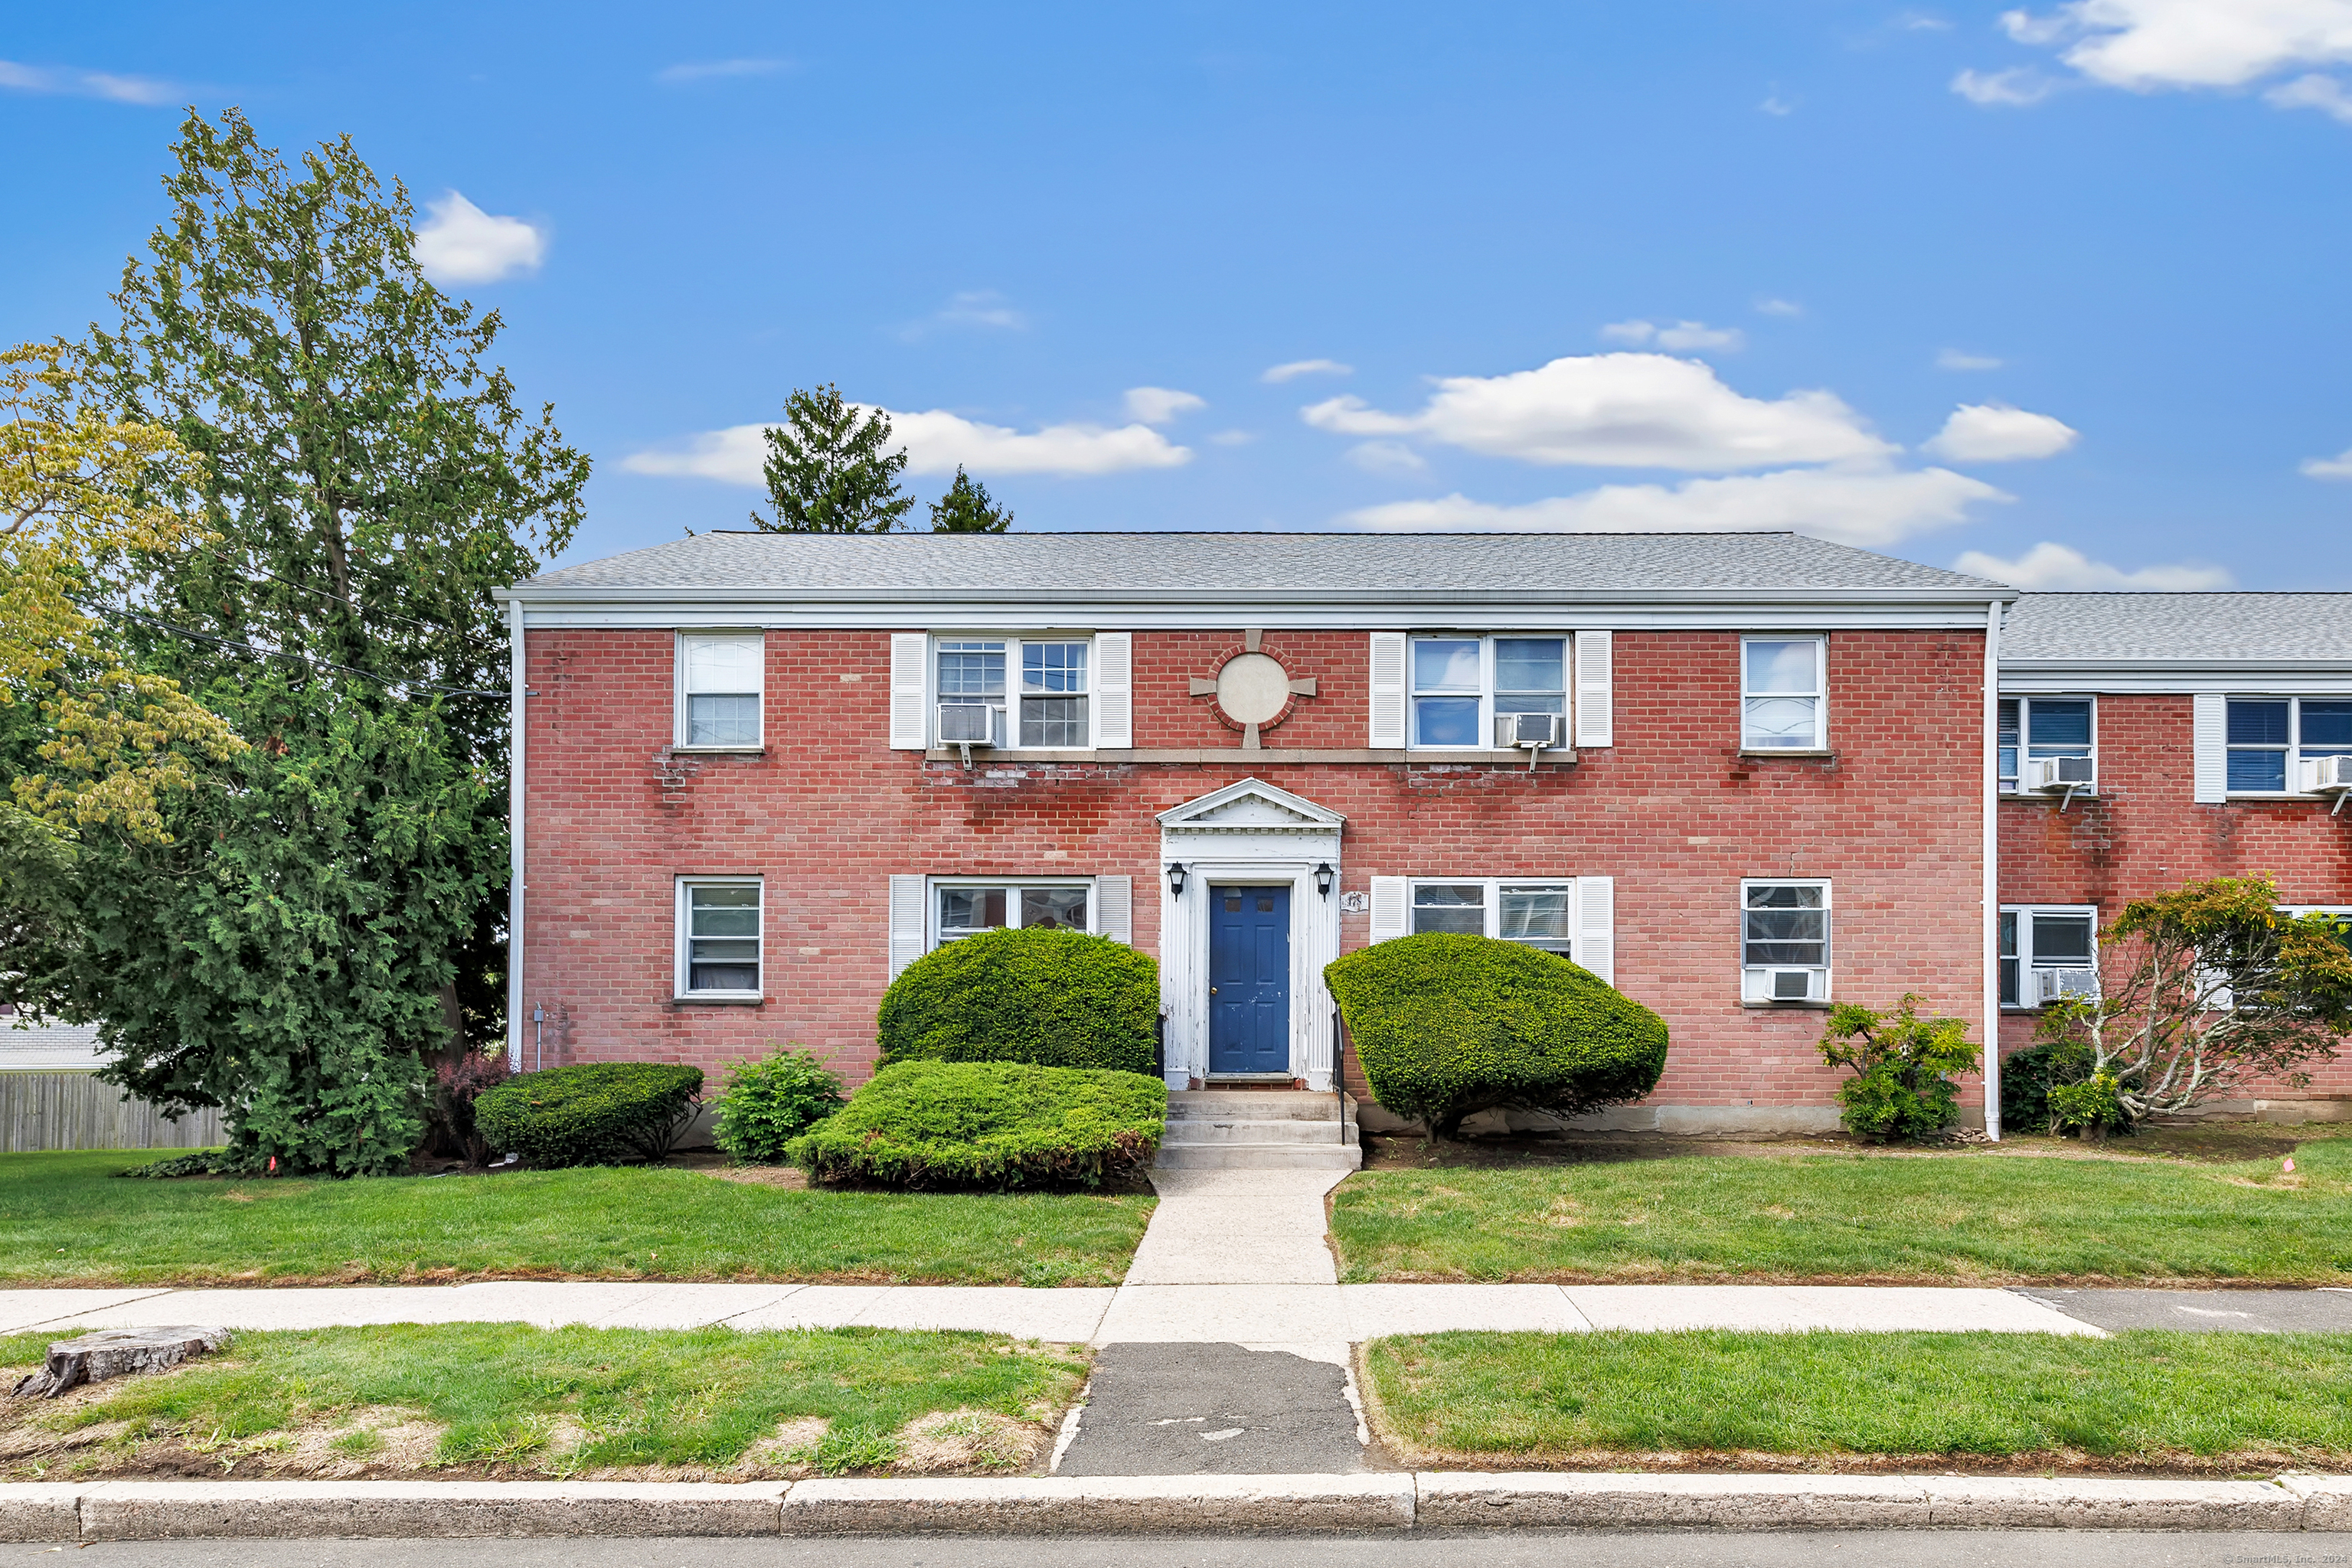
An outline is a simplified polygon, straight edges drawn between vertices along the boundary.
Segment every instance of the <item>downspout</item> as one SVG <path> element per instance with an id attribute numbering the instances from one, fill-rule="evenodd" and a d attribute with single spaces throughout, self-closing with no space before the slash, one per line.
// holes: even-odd
<path id="1" fill-rule="evenodd" d="M 2000 1058 L 1998 794 L 2000 648 L 2003 606 L 2000 600 L 1989 603 L 1985 654 L 1982 763 L 1983 770 L 1982 851 L 1983 867 L 1982 995 L 1985 1042 L 1983 1075 L 1985 1131 L 1990 1141 L 2001 1140 Z"/>
<path id="2" fill-rule="evenodd" d="M 506 1010 L 508 1024 L 508 1064 L 510 1073 L 522 1071 L 524 1012 L 524 970 L 526 744 L 526 660 L 522 603 L 518 595 L 508 600 L 509 633 L 509 947 Z"/>

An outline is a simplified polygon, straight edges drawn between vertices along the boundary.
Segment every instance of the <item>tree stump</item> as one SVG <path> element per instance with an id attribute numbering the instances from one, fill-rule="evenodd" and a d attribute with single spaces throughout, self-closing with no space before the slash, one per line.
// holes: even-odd
<path id="1" fill-rule="evenodd" d="M 16 1397 L 55 1397 L 82 1384 L 163 1371 L 193 1356 L 224 1348 L 232 1337 L 226 1330 L 215 1327 L 157 1327 L 102 1330 L 49 1345 L 46 1367 L 23 1378 L 13 1392 Z"/>

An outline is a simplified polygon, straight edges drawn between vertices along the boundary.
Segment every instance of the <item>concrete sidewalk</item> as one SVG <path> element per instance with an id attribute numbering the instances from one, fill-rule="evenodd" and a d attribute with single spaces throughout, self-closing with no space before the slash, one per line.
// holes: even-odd
<path id="1" fill-rule="evenodd" d="M 1987 1289 L 1759 1286 L 1595 1286 L 1432 1284 L 1137 1284 L 1093 1289 L 496 1281 L 453 1286 L 88 1290 L 0 1290 L 0 1333 L 195 1323 L 248 1331 L 396 1323 L 514 1321 L 543 1326 L 751 1329 L 856 1326 L 984 1331 L 1068 1343 L 1232 1343 L 1272 1347 L 1353 1343 L 1388 1335 L 1479 1329 L 1546 1331 L 1727 1329 L 2043 1332 L 2098 1336 L 2103 1330 L 2012 1291 Z"/>

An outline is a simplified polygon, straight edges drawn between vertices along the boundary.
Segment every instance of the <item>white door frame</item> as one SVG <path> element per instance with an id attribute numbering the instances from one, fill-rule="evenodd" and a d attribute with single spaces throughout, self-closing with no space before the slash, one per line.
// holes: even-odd
<path id="1" fill-rule="evenodd" d="M 1168 1015 L 1165 1079 L 1174 1090 L 1195 1087 L 1208 1075 L 1208 966 L 1211 889 L 1221 885 L 1288 886 L 1291 893 L 1290 1071 L 1314 1091 L 1329 1092 L 1332 1080 L 1332 1003 L 1323 980 L 1323 967 L 1338 956 L 1339 852 L 1344 816 L 1252 778 L 1163 814 L 1160 885 L 1161 997 Z M 1183 894 L 1171 893 L 1168 867 L 1185 867 Z M 1318 889 L 1317 868 L 1329 866 L 1333 890 L 1327 896 Z"/>

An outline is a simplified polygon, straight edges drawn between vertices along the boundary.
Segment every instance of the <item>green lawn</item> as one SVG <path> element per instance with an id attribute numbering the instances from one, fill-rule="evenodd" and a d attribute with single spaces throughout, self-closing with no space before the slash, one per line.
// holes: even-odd
<path id="1" fill-rule="evenodd" d="M 2352 1283 L 2352 1141 L 2306 1142 L 2295 1151 L 2296 1173 L 2284 1174 L 2277 1159 L 2217 1164 L 2167 1159 L 2085 1160 L 1969 1151 L 1909 1157 L 1877 1155 L 1707 1156 L 1522 1168 L 1367 1171 L 1333 1193 L 1332 1226 L 1345 1280 L 1805 1280 L 2014 1282 L 2110 1279 L 2214 1279 L 2318 1284 Z"/>
<path id="2" fill-rule="evenodd" d="M 236 1280 L 352 1282 L 480 1277 L 699 1279 L 841 1279 L 1048 1286 L 1115 1284 L 1123 1277 L 1155 1200 L 1139 1195 L 898 1194 L 788 1190 L 724 1181 L 692 1171 L 630 1166 L 433 1179 L 125 1181 L 113 1174 L 151 1157 L 130 1151 L 0 1155 L 0 1285 L 198 1283 Z"/>
<path id="3" fill-rule="evenodd" d="M 2107 1340 L 2002 1333 L 1706 1332 L 1457 1333 L 1377 1341 L 1365 1351 L 1375 1422 L 1402 1457 L 1475 1467 L 1587 1466 L 1743 1456 L 1931 1458 L 1948 1464 L 2010 1460 L 2048 1465 L 2231 1471 L 2305 1466 L 2340 1469 L 2352 1457 L 2352 1336 L 2130 1331 Z"/>
<path id="4" fill-rule="evenodd" d="M 1086 1375 L 1082 1361 L 992 1335 L 855 1330 L 742 1332 L 723 1329 L 670 1331 L 463 1324 L 240 1333 L 226 1352 L 166 1375 L 104 1384 L 55 1404 L 15 1401 L 0 1411 L 0 1475 L 13 1479 L 109 1473 L 158 1473 L 199 1465 L 214 1475 L 408 1473 L 456 1467 L 496 1474 L 583 1474 L 659 1466 L 744 1476 L 888 1468 L 914 1459 L 940 1468 L 1025 1468 Z M 0 1365 L 35 1363 L 50 1335 L 0 1340 Z"/>

